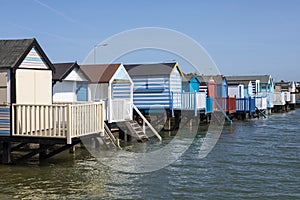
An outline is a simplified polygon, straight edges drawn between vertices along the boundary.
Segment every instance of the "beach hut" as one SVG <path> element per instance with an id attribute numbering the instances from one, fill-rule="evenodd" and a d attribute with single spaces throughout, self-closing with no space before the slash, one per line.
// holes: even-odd
<path id="1" fill-rule="evenodd" d="M 236 111 L 236 104 L 235 97 L 229 97 L 228 94 L 228 86 L 227 79 L 222 75 L 212 75 L 208 76 L 200 76 L 200 80 L 202 81 L 206 81 L 207 82 L 208 94 L 208 102 L 212 102 L 210 98 L 213 98 L 215 102 L 214 103 L 214 110 L 220 110 L 220 109 L 227 113 L 232 113 Z"/>
<path id="2" fill-rule="evenodd" d="M 248 86 L 248 92 L 249 96 L 253 96 L 258 99 L 260 102 L 259 104 L 262 104 L 266 101 L 266 106 L 269 109 L 273 108 L 273 101 L 275 89 L 274 85 L 275 87 L 274 81 L 271 75 L 250 75 L 246 76 L 227 76 L 227 80 L 236 81 L 251 81 L 252 85 L 252 92 L 249 90 L 250 86 Z M 262 106 L 263 109 L 265 107 L 263 104 Z M 259 99 L 263 100 L 261 101 Z"/>
<path id="3" fill-rule="evenodd" d="M 132 109 L 131 105 L 133 104 L 133 83 L 130 77 L 122 64 L 97 64 L 93 65 L 80 65 L 80 69 L 86 74 L 90 81 L 88 87 L 89 93 L 89 101 L 98 101 L 103 100 L 106 104 L 106 114 L 105 118 L 109 123 L 121 121 L 132 120 Z"/>
<path id="4" fill-rule="evenodd" d="M 177 62 L 171 63 L 144 64 L 136 64 L 124 65 L 128 73 L 132 79 L 134 83 L 134 103 L 138 108 L 142 110 L 157 109 L 165 109 L 169 110 L 174 114 L 174 110 L 180 110 L 181 108 L 182 79 L 183 74 Z"/>
<path id="5" fill-rule="evenodd" d="M 238 78 L 232 77 L 227 77 L 228 87 L 228 93 L 230 97 L 236 97 L 236 112 L 248 113 L 250 114 L 255 112 L 255 100 L 253 97 L 253 91 L 252 86 L 253 88 L 252 82 L 248 80 L 238 80 Z"/>
<path id="6" fill-rule="evenodd" d="M 10 121 L 11 119 L 11 114 L 12 104 L 29 104 L 33 105 L 40 104 L 52 105 L 52 74 L 55 70 L 48 58 L 38 43 L 36 39 L 22 39 L 20 40 L 0 40 L 0 105 L 0 135 L 10 135 L 11 125 Z"/>
<path id="7" fill-rule="evenodd" d="M 186 74 L 188 75 L 184 75 L 183 79 L 182 88 L 183 92 L 199 92 L 201 80 L 200 82 L 199 78 L 196 76 L 198 75 L 192 74 Z"/>
<path id="8" fill-rule="evenodd" d="M 184 75 L 183 79 L 182 88 L 182 110 L 192 110 L 195 112 L 195 116 L 197 116 L 199 111 L 201 112 L 206 110 L 206 92 L 200 92 L 200 86 L 201 82 L 197 76 L 196 74 L 190 73 L 192 74 Z"/>
<path id="9" fill-rule="evenodd" d="M 236 98 L 241 98 L 253 96 L 252 82 L 250 81 L 245 81 L 235 80 L 234 78 L 230 77 L 227 78 L 228 86 L 228 94 L 231 98 L 232 97 L 236 96 Z"/>
<path id="10" fill-rule="evenodd" d="M 89 79 L 79 67 L 79 65 L 75 62 L 70 62 L 66 63 L 58 63 L 54 64 L 54 66 L 56 70 L 53 76 L 53 100 L 55 103 L 60 102 L 87 102 L 89 98 L 88 99 L 89 95 L 88 87 Z"/>
<path id="11" fill-rule="evenodd" d="M 281 94 L 278 93 L 282 93 L 284 94 L 280 96 L 284 96 L 284 101 L 289 104 L 289 106 L 293 109 L 294 109 L 296 102 L 296 94 L 295 96 L 296 90 L 296 83 L 293 81 L 289 82 L 282 81 L 275 83 L 276 92 L 275 95 L 278 96 Z M 278 100 L 279 98 L 277 97 L 276 99 Z M 277 101 L 274 103 L 277 104 Z"/>
<path id="12" fill-rule="evenodd" d="M 39 153 L 40 159 L 48 158 L 67 149 L 80 142 L 79 137 L 95 137 L 104 132 L 103 127 L 103 105 L 101 102 L 92 104 L 75 106 L 71 105 L 56 105 L 52 104 L 52 76 L 55 71 L 55 69 L 38 43 L 35 39 L 22 39 L 18 40 L 0 40 L 0 91 L 1 95 L 0 116 L 0 139 L 2 158 L 3 163 L 12 163 L 11 152 L 31 143 L 39 144 L 39 149 L 29 149 L 24 156 L 21 152 L 17 160 L 26 160 Z M 22 145 L 15 145 L 12 149 L 12 143 L 17 143 Z M 88 112 L 93 109 L 96 112 Z"/>

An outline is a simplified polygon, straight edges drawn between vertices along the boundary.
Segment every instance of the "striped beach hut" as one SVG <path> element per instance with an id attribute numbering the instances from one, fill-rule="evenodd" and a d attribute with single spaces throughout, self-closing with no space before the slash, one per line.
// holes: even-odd
<path id="1" fill-rule="evenodd" d="M 88 87 L 89 79 L 79 67 L 79 65 L 75 62 L 69 62 L 67 63 L 58 63 L 54 64 L 54 66 L 56 70 L 53 76 L 53 101 L 56 102 L 84 102 L 88 101 L 89 92 L 88 91 Z"/>
<path id="2" fill-rule="evenodd" d="M 133 83 L 130 77 L 122 64 L 97 64 L 93 65 L 80 65 L 80 68 L 90 81 L 88 86 L 89 94 L 88 101 L 98 101 L 102 100 L 105 102 L 106 114 L 105 118 L 109 123 L 130 120 L 132 120 L 133 89 Z"/>
<path id="3" fill-rule="evenodd" d="M 248 86 L 245 90 L 245 96 L 246 96 L 248 92 L 249 96 L 254 97 L 256 102 L 256 107 L 261 110 L 264 110 L 273 108 L 274 104 L 273 105 L 274 91 L 274 83 L 273 79 L 271 75 L 249 75 L 247 76 L 227 76 L 227 80 L 234 81 L 241 81 L 239 82 L 251 81 L 252 87 L 252 91 L 250 91 L 250 86 Z"/>
<path id="4" fill-rule="evenodd" d="M 171 63 L 142 64 L 136 64 L 124 65 L 128 73 L 132 79 L 134 83 L 134 103 L 140 110 L 161 109 L 165 109 L 170 110 L 173 116 L 175 110 L 180 110 L 182 105 L 181 103 L 182 101 L 182 78 L 183 74 L 177 62 L 173 62 Z"/>
<path id="5" fill-rule="evenodd" d="M 50 105 L 52 104 L 52 74 L 55 70 L 55 69 L 46 55 L 38 43 L 36 39 L 7 40 L 0 40 L 0 136 L 7 136 L 11 134 L 11 114 L 12 104 L 26 104 L 35 105 L 39 104 Z"/>

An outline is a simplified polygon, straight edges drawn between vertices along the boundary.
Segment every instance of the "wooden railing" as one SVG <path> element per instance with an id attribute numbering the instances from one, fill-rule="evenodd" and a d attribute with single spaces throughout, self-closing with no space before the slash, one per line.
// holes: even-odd
<path id="1" fill-rule="evenodd" d="M 256 96 L 254 97 L 255 99 L 255 106 L 260 110 L 266 110 L 267 108 L 267 96 Z"/>
<path id="2" fill-rule="evenodd" d="M 290 96 L 291 100 L 290 103 L 292 104 L 296 104 L 296 94 L 291 94 L 291 98 Z"/>
<path id="3" fill-rule="evenodd" d="M 290 94 L 292 93 L 288 92 L 284 92 L 285 101 L 288 102 L 292 101 L 291 100 L 291 95 Z"/>
<path id="4" fill-rule="evenodd" d="M 216 101 L 225 112 L 235 112 L 236 110 L 236 98 L 234 97 L 225 97 L 221 98 L 216 98 Z"/>
<path id="5" fill-rule="evenodd" d="M 286 104 L 285 97 L 285 96 L 283 92 L 275 92 L 273 97 L 274 97 L 273 101 L 274 105 L 284 105 Z"/>
<path id="6" fill-rule="evenodd" d="M 239 112 L 251 113 L 255 112 L 255 99 L 252 97 L 246 97 L 244 98 L 237 98 L 236 101 L 236 111 Z"/>
<path id="7" fill-rule="evenodd" d="M 134 104 L 131 105 L 132 107 L 141 118 L 142 118 L 143 122 L 143 123 L 147 124 L 147 125 L 158 139 L 161 141 L 162 141 L 162 138 L 159 134 L 149 122 L 139 110 Z M 143 128 L 145 132 L 145 127 L 143 124 Z"/>
<path id="8" fill-rule="evenodd" d="M 202 92 L 203 93 L 197 92 L 183 92 L 182 95 L 182 104 L 181 109 L 186 110 L 199 110 L 203 109 L 203 111 L 206 107 L 206 94 Z"/>
<path id="9" fill-rule="evenodd" d="M 130 120 L 132 119 L 132 109 L 130 100 L 126 99 L 112 99 L 107 107 L 108 116 L 107 116 L 109 123 L 114 122 Z"/>
<path id="10" fill-rule="evenodd" d="M 95 103 L 75 104 L 38 105 L 12 104 L 13 125 L 12 136 L 44 137 L 51 138 L 67 138 L 67 144 L 71 144 L 73 138 L 95 133 L 99 133 L 104 131 L 103 108 L 103 102 L 99 102 Z"/>

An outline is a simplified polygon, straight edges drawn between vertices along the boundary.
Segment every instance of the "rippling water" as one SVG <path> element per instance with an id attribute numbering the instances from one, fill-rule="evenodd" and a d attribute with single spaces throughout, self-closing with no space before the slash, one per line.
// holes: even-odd
<path id="1" fill-rule="evenodd" d="M 300 109 L 286 114 L 276 114 L 267 119 L 256 119 L 245 122 L 235 122 L 232 127 L 226 126 L 217 144 L 211 153 L 204 159 L 198 159 L 199 144 L 204 133 L 200 131 L 192 145 L 179 160 L 165 168 L 151 173 L 139 174 L 133 174 L 115 171 L 108 167 L 98 162 L 89 153 L 82 149 L 77 150 L 74 156 L 67 153 L 63 153 L 40 164 L 32 163 L 16 166 L 6 166 L 0 165 L 0 199 L 123 199 L 243 199 L 300 199 Z M 173 137 L 165 137 L 164 142 L 170 141 Z"/>

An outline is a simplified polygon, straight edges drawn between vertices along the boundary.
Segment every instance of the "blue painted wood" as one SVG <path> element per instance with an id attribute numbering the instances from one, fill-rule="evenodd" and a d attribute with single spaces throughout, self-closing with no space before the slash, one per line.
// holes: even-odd
<path id="1" fill-rule="evenodd" d="M 251 97 L 246 97 L 244 98 L 237 98 L 236 101 L 236 112 L 252 113 L 255 112 L 255 106 L 256 108 L 255 102 L 255 98 Z"/>
<path id="2" fill-rule="evenodd" d="M 214 97 L 207 97 L 206 102 L 206 113 L 212 113 L 214 110 Z"/>
<path id="3" fill-rule="evenodd" d="M 0 108 L 0 136 L 10 136 L 11 132 L 10 134 L 10 108 Z"/>
<path id="4" fill-rule="evenodd" d="M 79 83 L 78 82 L 76 91 L 77 101 L 88 101 L 88 85 L 85 83 Z"/>
<path id="5" fill-rule="evenodd" d="M 194 91 L 199 92 L 200 82 L 200 81 L 197 76 L 194 76 L 190 81 L 190 85 L 189 83 L 190 88 L 190 92 L 196 92 Z"/>
<path id="6" fill-rule="evenodd" d="M 159 75 L 147 76 L 149 75 L 141 76 L 135 76 L 131 77 L 134 83 L 134 87 L 133 100 L 134 104 L 140 109 L 156 109 L 154 108 L 176 109 L 181 107 L 182 78 L 178 70 L 174 70 L 170 75 Z M 173 92 L 173 100 L 172 96 L 171 92 Z"/>
<path id="7" fill-rule="evenodd" d="M 131 95 L 130 94 L 130 85 L 131 87 L 130 83 L 113 83 L 112 86 L 112 98 L 115 99 L 117 98 L 122 99 L 130 99 Z"/>

